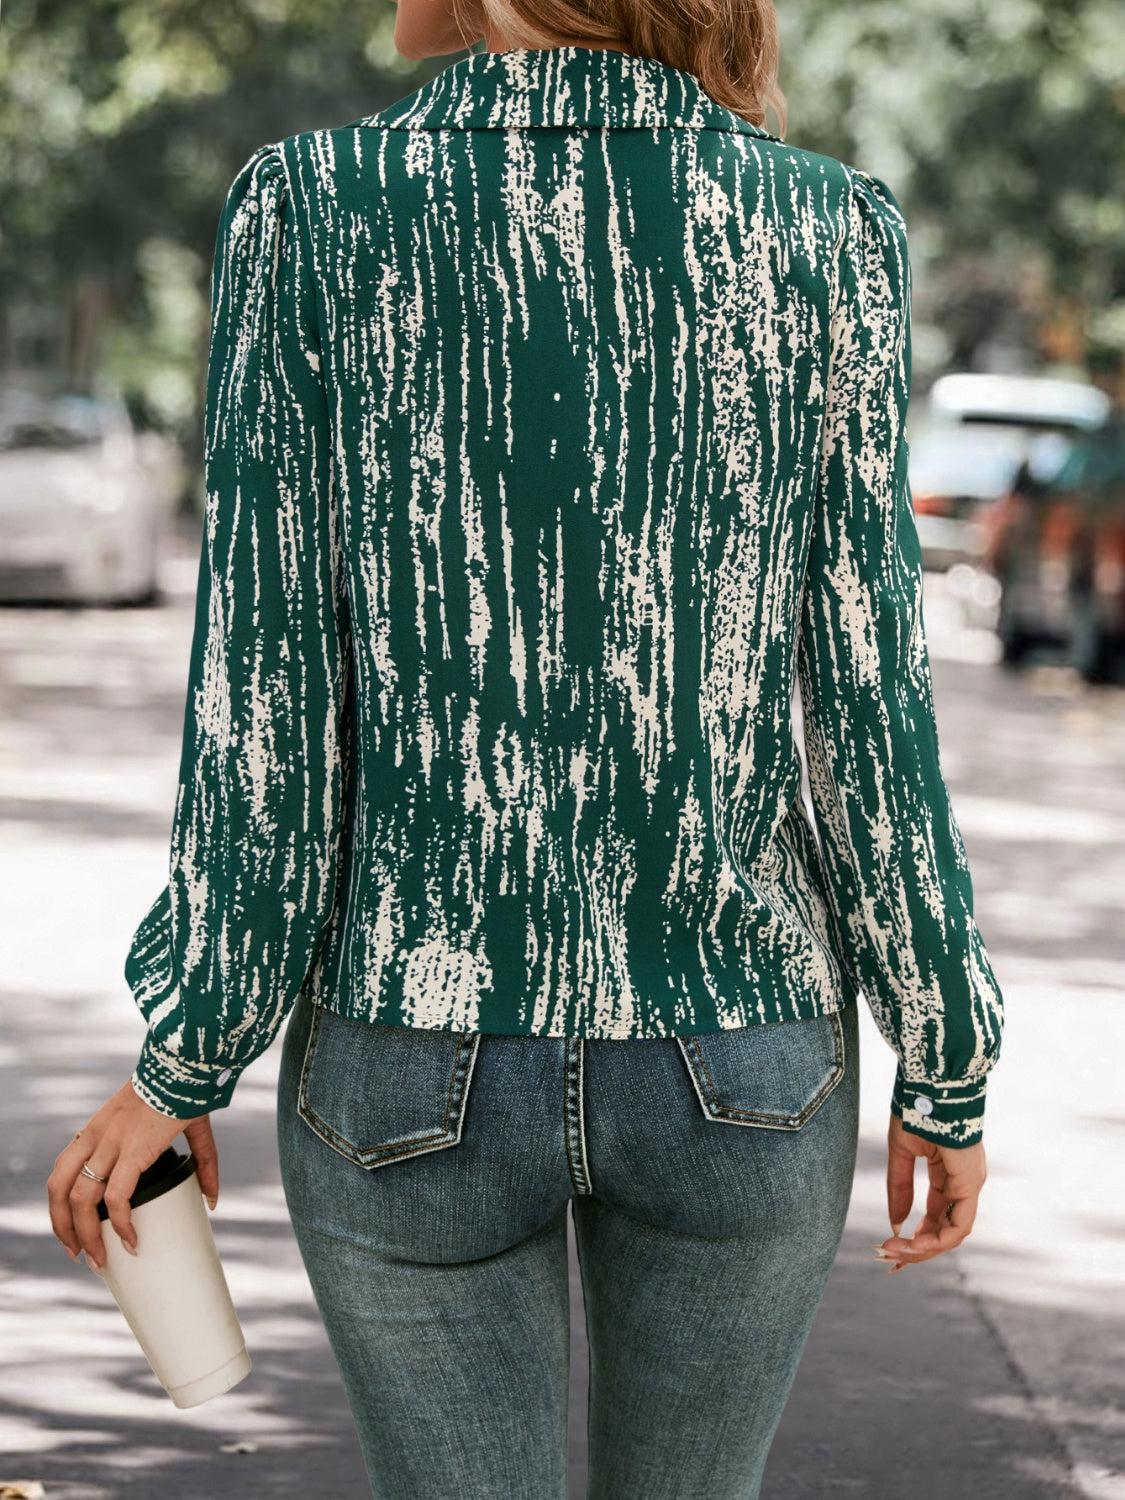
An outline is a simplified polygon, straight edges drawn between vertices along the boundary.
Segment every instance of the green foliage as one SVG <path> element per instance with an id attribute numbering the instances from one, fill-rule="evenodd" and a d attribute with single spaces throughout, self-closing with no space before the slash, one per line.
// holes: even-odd
<path id="1" fill-rule="evenodd" d="M 415 70 L 393 54 L 393 7 L 321 0 L 12 0 L 0 26 L 0 149 L 5 165 L 0 213 L 0 328 L 9 324 L 7 359 L 12 360 L 12 310 L 55 331 L 55 356 L 75 379 L 111 374 L 150 419 L 195 439 L 206 332 L 206 294 L 218 213 L 227 185 L 255 146 L 302 129 L 344 123 L 402 96 L 438 65 Z M 1125 353 L 1125 117 L 1125 35 L 1115 0 L 781 0 L 790 140 L 839 155 L 886 178 L 907 210 L 915 265 L 916 365 L 968 364 L 1009 347 L 1114 371 Z"/>
<path id="2" fill-rule="evenodd" d="M 206 335 L 207 290 L 218 215 L 227 186 L 254 148 L 298 130 L 344 122 L 379 108 L 417 85 L 420 76 L 396 59 L 391 42 L 393 11 L 389 5 L 357 6 L 343 0 L 15 0 L 0 25 L 0 150 L 5 166 L 0 218 L 0 312 L 32 309 L 56 335 L 51 353 L 75 381 L 109 372 L 151 419 L 194 436 Z"/>
<path id="3" fill-rule="evenodd" d="M 1125 201 L 1119 188 L 1125 171 L 1125 31 L 1118 0 L 852 0 L 783 0 L 783 38 L 789 55 L 783 80 L 792 100 L 789 139 L 835 153 L 888 179 L 908 215 L 922 315 L 941 329 L 943 357 L 960 364 L 971 362 L 990 339 L 1015 339 L 1048 357 L 1119 369 L 1125 349 Z"/>

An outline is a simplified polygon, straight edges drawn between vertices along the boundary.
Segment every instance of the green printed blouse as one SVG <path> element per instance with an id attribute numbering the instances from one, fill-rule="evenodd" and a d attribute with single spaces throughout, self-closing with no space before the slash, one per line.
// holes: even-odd
<path id="1" fill-rule="evenodd" d="M 229 189 L 214 262 L 205 434 L 206 517 L 168 880 L 136 930 L 124 971 L 148 1026 L 133 1084 L 156 1109 L 183 1119 L 227 1105 L 243 1068 L 268 1046 L 300 991 L 348 1017 L 426 1028 L 593 1038 L 663 1037 L 822 1016 L 862 994 L 900 1062 L 891 1106 L 914 1132 L 957 1145 L 979 1138 L 987 1075 L 999 1052 L 1003 1003 L 974 916 L 970 872 L 939 762 L 904 428 L 910 372 L 909 272 L 903 216 L 883 181 L 831 158 L 795 148 L 715 103 L 689 73 L 621 52 L 566 48 L 466 56 L 390 109 L 343 127 L 300 134 L 255 151 Z M 792 703 L 798 687 L 811 809 L 806 811 Z"/>

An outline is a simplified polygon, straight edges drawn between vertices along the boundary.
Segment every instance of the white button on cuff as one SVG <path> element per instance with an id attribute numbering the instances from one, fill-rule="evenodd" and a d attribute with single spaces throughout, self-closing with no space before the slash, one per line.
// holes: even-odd
<path id="1" fill-rule="evenodd" d="M 928 1097 L 920 1095 L 916 1095 L 913 1101 L 913 1107 L 916 1112 L 923 1116 L 929 1116 L 933 1111 L 933 1103 Z"/>
<path id="2" fill-rule="evenodd" d="M 218 1075 L 216 1080 L 217 1086 L 223 1086 L 228 1082 L 232 1075 L 232 1071 L 229 1067 L 223 1069 Z"/>

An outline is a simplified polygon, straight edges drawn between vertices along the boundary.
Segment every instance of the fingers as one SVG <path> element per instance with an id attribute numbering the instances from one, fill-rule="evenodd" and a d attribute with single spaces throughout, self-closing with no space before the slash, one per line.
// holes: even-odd
<path id="1" fill-rule="evenodd" d="M 940 1157 L 928 1161 L 928 1184 L 924 1223 L 921 1227 L 927 1232 L 936 1232 L 946 1216 L 950 1201 L 947 1195 L 947 1173 Z"/>
<path id="2" fill-rule="evenodd" d="M 914 1197 L 915 1154 L 903 1144 L 893 1129 L 888 1143 L 887 1196 L 889 1220 L 893 1231 L 897 1234 L 912 1209 Z"/>
<path id="3" fill-rule="evenodd" d="M 129 1204 L 142 1170 L 156 1160 L 184 1126 L 184 1122 L 160 1113 L 141 1100 L 126 1082 L 58 1155 L 46 1186 L 52 1230 L 73 1259 L 84 1249 L 90 1265 L 101 1271 L 106 1265 L 106 1253 L 97 1206 L 104 1196 L 110 1222 L 128 1250 L 135 1252 L 139 1243 Z M 95 1178 L 82 1173 L 83 1163 L 87 1163 Z"/>
<path id="4" fill-rule="evenodd" d="M 183 1130 L 197 1163 L 197 1176 L 200 1187 L 210 1207 L 215 1208 L 219 1190 L 219 1169 L 218 1154 L 209 1116 L 204 1116 L 188 1123 Z"/>
<path id="5" fill-rule="evenodd" d="M 888 1139 L 887 1191 L 893 1235 L 874 1249 L 891 1273 L 959 1247 L 972 1231 L 987 1170 L 982 1143 L 963 1148 L 943 1147 L 903 1129 L 896 1118 L 892 1118 Z M 901 1231 L 913 1204 L 914 1159 L 922 1154 L 927 1157 L 927 1192 L 924 1210 L 911 1237 Z"/>
<path id="6" fill-rule="evenodd" d="M 49 1212 L 54 1233 L 73 1258 L 77 1258 L 83 1246 L 74 1215 L 74 1208 L 91 1189 L 96 1189 L 93 1198 L 95 1217 L 101 1186 L 83 1175 L 82 1167 L 99 1149 L 103 1137 L 101 1122 L 106 1117 L 104 1107 L 79 1131 L 57 1157 L 47 1183 Z"/>
<path id="7" fill-rule="evenodd" d="M 97 1207 L 104 1194 L 106 1182 L 92 1179 L 79 1171 L 70 1190 L 68 1201 L 75 1234 L 90 1263 L 98 1270 L 104 1269 L 105 1253 Z M 88 1164 L 91 1171 L 108 1180 L 116 1161 L 116 1148 L 109 1147 L 103 1139 L 98 1145 Z"/>
<path id="8" fill-rule="evenodd" d="M 963 1199 L 953 1203 L 950 1211 L 936 1231 L 922 1231 L 916 1234 L 900 1253 L 912 1263 L 932 1258 L 957 1247 L 966 1239 L 971 1230 L 976 1213 L 976 1202 L 972 1199 Z"/>
<path id="9" fill-rule="evenodd" d="M 93 1135 L 83 1129 L 57 1157 L 47 1181 L 48 1206 L 53 1232 L 73 1259 L 80 1253 L 81 1247 L 74 1225 L 70 1206 L 69 1195 L 87 1154 L 95 1144 Z"/>
<path id="10" fill-rule="evenodd" d="M 932 1254 L 941 1253 L 963 1242 L 973 1228 L 978 1210 L 980 1194 L 986 1177 L 983 1146 L 965 1149 L 942 1151 L 940 1166 L 934 1165 L 933 1179 L 941 1179 L 942 1209 L 936 1223 L 914 1239 L 917 1247 Z"/>
<path id="11" fill-rule="evenodd" d="M 123 1152 L 118 1157 L 104 1190 L 104 1199 L 111 1224 L 128 1252 L 136 1256 L 138 1242 L 135 1228 L 132 1223 L 130 1199 L 136 1188 L 140 1173 L 148 1163 L 128 1156 Z"/>
<path id="12" fill-rule="evenodd" d="M 907 1264 L 916 1264 L 959 1247 L 972 1231 L 978 1211 L 980 1194 L 985 1180 L 983 1148 L 941 1150 L 939 1162 L 931 1162 L 927 1212 L 911 1239 L 893 1247 L 900 1264 L 897 1269 Z"/>

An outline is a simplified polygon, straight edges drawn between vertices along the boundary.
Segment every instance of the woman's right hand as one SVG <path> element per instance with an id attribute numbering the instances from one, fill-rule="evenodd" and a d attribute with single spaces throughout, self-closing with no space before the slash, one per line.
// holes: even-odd
<path id="1" fill-rule="evenodd" d="M 893 1272 L 929 1260 L 959 1246 L 970 1234 L 976 1215 L 980 1194 L 987 1177 L 985 1151 L 982 1142 L 963 1148 L 941 1146 L 905 1129 L 897 1116 L 892 1115 L 888 1136 L 887 1197 L 892 1234 L 876 1250 Z M 913 1205 L 916 1161 L 921 1157 L 927 1160 L 928 1186 L 925 1209 L 911 1237 L 901 1233 Z"/>
<path id="2" fill-rule="evenodd" d="M 158 1158 L 182 1130 L 196 1159 L 198 1184 L 213 1211 L 219 1187 L 217 1152 L 208 1115 L 181 1120 L 161 1113 L 137 1095 L 129 1081 L 124 1082 L 74 1136 L 57 1157 L 46 1185 L 53 1231 L 73 1259 L 83 1250 L 89 1264 L 98 1271 L 105 1269 L 106 1252 L 96 1205 L 104 1197 L 109 1219 L 127 1250 L 136 1254 L 138 1242 L 129 1202 L 141 1172 Z M 83 1163 L 87 1163 L 94 1176 L 83 1175 Z"/>

